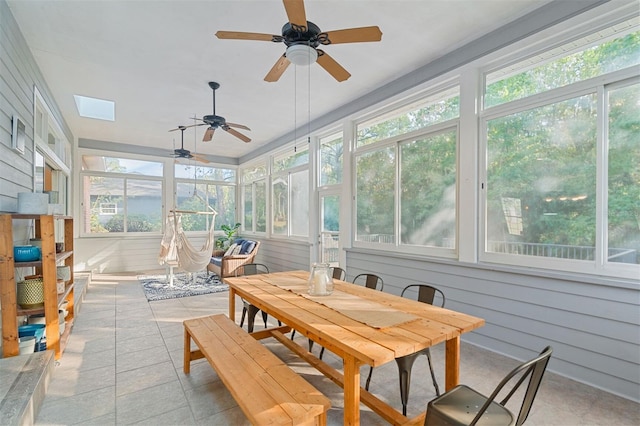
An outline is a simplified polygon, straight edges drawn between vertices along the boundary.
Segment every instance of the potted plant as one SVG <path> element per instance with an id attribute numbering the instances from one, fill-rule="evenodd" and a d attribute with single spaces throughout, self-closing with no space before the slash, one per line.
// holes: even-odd
<path id="1" fill-rule="evenodd" d="M 229 246 L 233 240 L 242 224 L 237 222 L 236 224 L 232 226 L 225 224 L 221 225 L 221 229 L 225 235 L 220 237 L 216 241 L 216 248 L 223 249 Z"/>

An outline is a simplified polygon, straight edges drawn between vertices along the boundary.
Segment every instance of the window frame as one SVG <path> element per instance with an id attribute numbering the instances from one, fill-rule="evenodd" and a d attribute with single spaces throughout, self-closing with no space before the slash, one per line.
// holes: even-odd
<path id="1" fill-rule="evenodd" d="M 426 90 L 400 101 L 392 102 L 372 113 L 361 117 L 353 123 L 353 151 L 351 158 L 351 191 L 352 195 L 351 216 L 351 241 L 354 248 L 369 249 L 382 252 L 387 251 L 400 252 L 411 255 L 435 257 L 445 259 L 457 259 L 459 250 L 459 204 L 460 184 L 459 179 L 462 105 L 459 99 L 458 108 L 458 116 L 451 119 L 436 122 L 408 132 L 372 142 L 359 145 L 357 140 L 358 126 L 363 124 L 368 125 L 380 123 L 385 120 L 390 120 L 416 110 L 416 106 L 423 105 L 427 106 L 452 97 L 450 92 L 456 92 L 458 98 L 462 100 L 462 85 L 457 73 L 454 77 L 448 78 L 440 84 L 435 85 Z M 415 140 L 443 133 L 451 129 L 455 129 L 456 135 L 456 209 L 456 235 L 454 248 L 413 245 L 401 243 L 401 207 L 400 203 L 401 179 L 400 160 L 400 146 Z M 357 161 L 360 156 L 393 146 L 395 167 L 394 186 L 394 233 L 393 244 L 377 243 L 357 240 L 358 221 L 357 204 Z"/>
<path id="2" fill-rule="evenodd" d="M 290 145 L 285 149 L 272 153 L 269 163 L 269 189 L 268 193 L 269 211 L 268 232 L 270 237 L 274 239 L 290 239 L 302 241 L 308 241 L 309 237 L 309 223 L 307 223 L 307 235 L 301 235 L 293 234 L 291 193 L 292 195 L 292 175 L 303 172 L 307 172 L 307 179 L 310 184 L 313 180 L 311 174 L 311 158 L 312 152 L 306 141 L 299 141 L 298 143 Z M 274 184 L 277 179 L 282 179 L 287 182 L 287 218 L 286 233 L 274 233 L 274 227 L 275 218 L 274 209 Z M 275 171 L 275 161 L 281 161 L 287 157 L 296 157 L 306 151 L 307 153 L 307 161 L 290 167 Z M 310 190 L 310 185 L 307 185 L 308 197 L 308 208 L 311 209 L 311 200 L 312 194 Z"/>
<path id="3" fill-rule="evenodd" d="M 81 200 L 79 204 L 80 221 L 79 226 L 79 238 L 124 238 L 155 237 L 163 235 L 164 231 L 166 214 L 165 208 L 166 204 L 167 168 L 167 163 L 155 158 L 153 159 L 122 153 L 113 153 L 113 155 L 105 155 L 103 151 L 83 150 L 79 154 L 80 164 L 84 155 L 114 158 L 127 160 L 144 161 L 162 164 L 163 172 L 163 176 L 153 176 L 130 173 L 105 172 L 90 170 L 79 170 L 79 192 Z M 123 183 L 122 189 L 123 193 L 122 197 L 125 202 L 122 209 L 122 213 L 125 217 L 128 213 L 126 203 L 127 193 L 126 189 L 128 180 L 144 180 L 152 182 L 160 182 L 161 206 L 161 222 L 160 231 L 146 232 L 135 232 L 131 231 L 117 232 L 93 233 L 86 230 L 87 226 L 86 222 L 88 215 L 85 209 L 84 197 L 85 189 L 85 177 L 90 178 L 91 176 L 122 179 Z"/>
<path id="4" fill-rule="evenodd" d="M 526 97 L 484 108 L 484 90 L 487 84 L 486 75 L 500 67 L 494 65 L 482 69 L 482 103 L 478 114 L 479 124 L 479 165 L 478 174 L 481 184 L 478 200 L 479 208 L 478 263 L 496 264 L 512 267 L 533 268 L 543 270 L 551 270 L 563 273 L 574 273 L 625 278 L 637 278 L 640 265 L 608 262 L 605 253 L 608 247 L 607 236 L 607 173 L 608 163 L 606 152 L 608 148 L 607 133 L 608 110 L 606 108 L 606 93 L 610 90 L 632 84 L 640 80 L 640 74 L 635 67 L 627 68 L 604 74 Z M 595 93 L 597 106 L 596 123 L 596 199 L 595 260 L 591 261 L 491 252 L 487 251 L 487 179 L 488 144 L 487 135 L 487 125 L 490 120 L 527 111 L 582 96 Z M 548 48 L 550 50 L 557 48 L 557 44 Z M 509 61 L 504 61 L 505 67 L 509 66 Z M 518 60 L 523 60 L 525 56 L 520 56 Z M 583 35 L 590 33 L 585 31 Z"/>

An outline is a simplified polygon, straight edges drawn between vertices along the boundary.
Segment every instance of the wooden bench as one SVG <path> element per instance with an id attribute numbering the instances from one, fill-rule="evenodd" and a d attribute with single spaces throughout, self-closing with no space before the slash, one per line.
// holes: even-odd
<path id="1" fill-rule="evenodd" d="M 325 425 L 327 418 L 326 413 L 330 406 L 330 400 L 297 374 L 255 338 L 267 337 L 264 331 L 250 335 L 223 314 L 184 320 L 184 373 L 189 374 L 191 361 L 206 357 L 249 420 L 255 425 L 274 424 L 309 424 Z M 200 349 L 191 351 L 191 338 Z"/>

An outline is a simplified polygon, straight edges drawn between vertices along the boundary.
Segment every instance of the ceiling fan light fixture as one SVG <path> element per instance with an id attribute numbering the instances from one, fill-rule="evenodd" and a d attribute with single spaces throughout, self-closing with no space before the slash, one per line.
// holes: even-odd
<path id="1" fill-rule="evenodd" d="M 307 66 L 315 62 L 316 62 L 318 55 L 317 51 L 309 45 L 301 44 L 294 44 L 296 45 L 289 46 L 286 50 L 286 58 L 292 63 L 296 65 L 303 66 Z"/>

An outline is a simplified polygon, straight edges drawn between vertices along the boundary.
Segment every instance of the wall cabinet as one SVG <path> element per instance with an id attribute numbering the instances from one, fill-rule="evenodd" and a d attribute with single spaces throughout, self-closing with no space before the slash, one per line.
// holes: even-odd
<path id="1" fill-rule="evenodd" d="M 66 216 L 7 213 L 0 215 L 0 295 L 2 322 L 3 357 L 19 355 L 18 328 L 17 316 L 40 314 L 44 313 L 45 320 L 47 349 L 54 350 L 56 359 L 60 358 L 72 327 L 74 317 L 73 240 L 73 218 Z M 26 219 L 34 221 L 36 237 L 42 240 L 42 260 L 30 262 L 15 262 L 13 252 L 13 219 Z M 22 309 L 17 303 L 17 296 L 15 274 L 17 268 L 27 268 L 34 267 L 37 274 L 43 275 L 44 291 L 44 307 L 35 309 Z M 71 278 L 66 284 L 64 292 L 57 294 L 57 266 L 70 266 Z M 63 237 L 64 251 L 56 254 L 55 245 L 55 221 L 64 221 L 64 233 Z M 68 303 L 67 307 L 68 313 L 64 333 L 60 335 L 59 307 L 66 299 Z"/>

